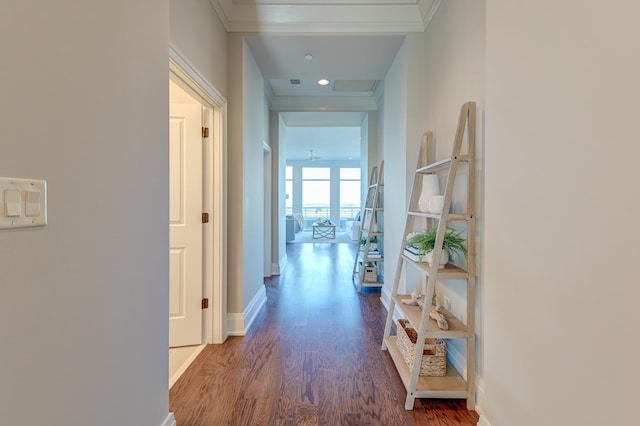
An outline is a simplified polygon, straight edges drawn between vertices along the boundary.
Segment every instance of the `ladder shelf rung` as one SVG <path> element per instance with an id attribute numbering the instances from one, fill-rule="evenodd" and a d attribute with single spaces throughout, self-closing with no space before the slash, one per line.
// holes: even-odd
<path id="1" fill-rule="evenodd" d="M 437 277 L 441 279 L 465 279 L 469 277 L 468 271 L 465 270 L 450 263 L 448 263 L 442 268 L 438 269 L 437 273 Z M 430 264 L 426 262 L 416 262 L 411 259 L 403 254 L 401 256 L 404 261 L 409 264 L 419 269 L 428 277 L 430 273 Z"/>
<path id="2" fill-rule="evenodd" d="M 382 236 L 385 234 L 382 232 L 376 232 L 378 231 L 371 232 L 367 231 L 369 230 L 363 229 L 363 233 L 367 232 L 367 235 L 372 237 L 375 236 Z"/>
<path id="3" fill-rule="evenodd" d="M 427 212 L 413 211 L 408 211 L 408 215 L 411 216 L 430 218 L 437 219 L 441 219 L 442 214 L 436 214 Z M 467 214 L 450 213 L 448 216 L 448 221 L 462 221 L 469 220 L 471 217 Z"/>
<path id="4" fill-rule="evenodd" d="M 426 338 L 468 338 L 472 333 L 468 331 L 466 325 L 459 320 L 449 311 L 441 307 L 440 311 L 445 317 L 449 325 L 449 330 L 441 330 L 438 326 L 436 321 L 430 318 L 427 323 L 427 331 L 424 336 Z M 417 306 L 413 306 L 402 303 L 402 300 L 411 298 L 411 295 L 397 295 L 393 297 L 397 307 L 416 330 L 418 330 L 423 313 L 422 309 Z"/>
<path id="5" fill-rule="evenodd" d="M 380 288 L 385 284 L 382 282 L 366 282 L 364 280 L 361 286 L 363 288 Z"/>
<path id="6" fill-rule="evenodd" d="M 357 254 L 357 255 L 361 262 L 363 260 L 366 262 L 382 262 L 384 261 L 384 257 L 380 255 L 377 258 L 374 254 L 374 257 L 367 256 L 363 250 L 360 250 Z"/>
<path id="7" fill-rule="evenodd" d="M 422 174 L 433 173 L 448 168 L 452 162 L 452 158 L 447 158 L 427 165 L 416 169 L 416 173 Z M 461 155 L 456 158 L 461 162 L 465 162 L 469 161 L 469 155 Z"/>
<path id="8" fill-rule="evenodd" d="M 419 376 L 418 379 L 415 393 L 417 398 L 465 398 L 469 395 L 466 382 L 453 366 L 447 363 L 447 372 L 445 377 L 433 377 Z M 396 367 L 400 377 L 406 389 L 410 391 L 409 387 L 411 376 L 411 372 L 402 355 L 398 346 L 396 337 L 388 337 L 384 339 L 390 355 Z"/>

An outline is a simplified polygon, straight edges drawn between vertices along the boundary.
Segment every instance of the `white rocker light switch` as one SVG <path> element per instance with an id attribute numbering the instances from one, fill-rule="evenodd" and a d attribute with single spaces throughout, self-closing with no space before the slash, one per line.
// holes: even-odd
<path id="1" fill-rule="evenodd" d="M 17 217 L 21 216 L 22 211 L 21 200 L 21 191 L 17 190 L 5 190 L 4 196 L 5 204 L 5 211 L 7 217 Z"/>
<path id="2" fill-rule="evenodd" d="M 39 190 L 34 190 L 28 189 L 30 190 L 26 190 L 26 198 L 25 215 L 28 217 L 36 217 L 40 215 L 40 202 L 41 194 Z"/>

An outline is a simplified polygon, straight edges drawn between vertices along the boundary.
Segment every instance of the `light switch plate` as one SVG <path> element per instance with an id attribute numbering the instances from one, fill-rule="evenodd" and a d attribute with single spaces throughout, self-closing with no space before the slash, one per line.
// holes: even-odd
<path id="1" fill-rule="evenodd" d="M 18 178 L 8 178 L 0 177 L 0 229 L 6 229 L 28 227 L 43 226 L 47 224 L 47 185 L 46 181 L 42 180 Z M 11 195 L 16 193 L 12 191 L 19 191 L 21 209 L 19 216 L 8 216 L 7 201 L 4 197 L 8 190 Z M 38 200 L 38 207 L 33 205 L 33 200 Z M 27 204 L 31 201 L 31 205 Z M 29 209 L 25 208 L 29 205 Z"/>

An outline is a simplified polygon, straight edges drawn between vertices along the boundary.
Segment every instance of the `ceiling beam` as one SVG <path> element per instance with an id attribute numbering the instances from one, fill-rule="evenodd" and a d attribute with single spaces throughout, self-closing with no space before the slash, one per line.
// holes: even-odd
<path id="1" fill-rule="evenodd" d="M 275 96 L 271 99 L 270 110 L 283 112 L 287 111 L 306 112 L 325 112 L 329 111 L 336 112 L 355 112 L 376 111 L 378 107 L 374 97 L 346 97 L 324 96 Z"/>

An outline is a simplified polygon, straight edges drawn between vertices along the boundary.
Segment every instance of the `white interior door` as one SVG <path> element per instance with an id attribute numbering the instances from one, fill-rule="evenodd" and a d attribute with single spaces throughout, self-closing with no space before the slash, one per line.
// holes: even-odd
<path id="1" fill-rule="evenodd" d="M 170 104 L 170 275 L 169 316 L 170 320 L 169 339 L 170 347 L 202 344 L 202 323 L 203 263 L 202 216 L 202 113 L 200 105 Z"/>

